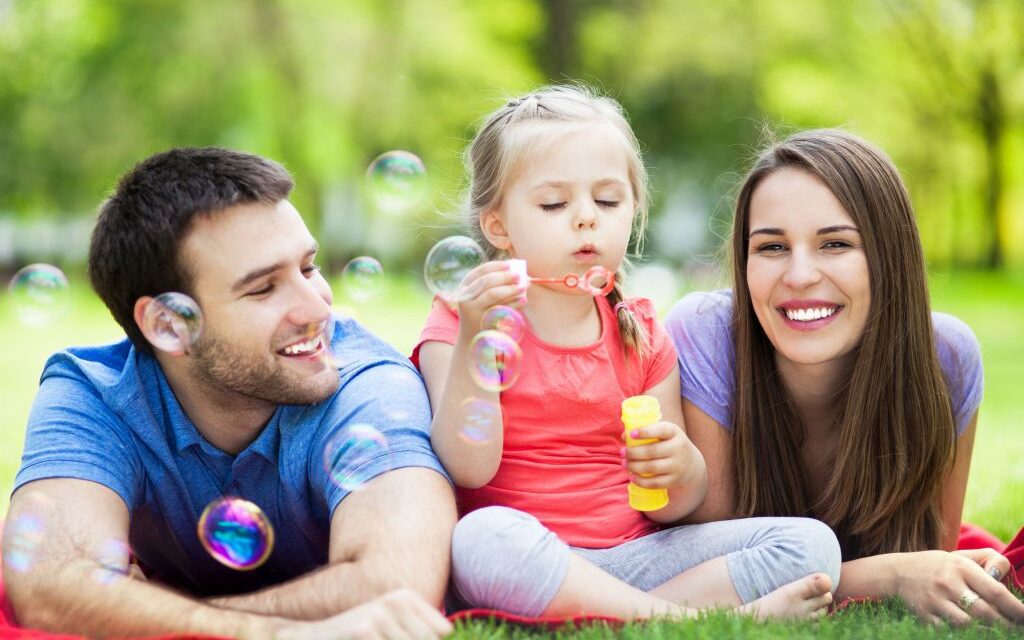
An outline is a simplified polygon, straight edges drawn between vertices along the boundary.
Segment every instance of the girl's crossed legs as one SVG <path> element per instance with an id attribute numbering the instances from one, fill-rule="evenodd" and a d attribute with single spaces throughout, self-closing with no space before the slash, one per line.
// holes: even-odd
<path id="1" fill-rule="evenodd" d="M 831 590 L 839 583 L 840 549 L 832 530 L 819 521 L 802 518 L 756 518 L 674 527 L 607 549 L 572 548 L 530 515 L 507 507 L 489 507 L 469 513 L 456 525 L 452 549 L 453 604 L 496 609 L 527 616 L 591 613 L 629 618 L 653 615 L 691 615 L 695 610 L 683 608 L 734 607 L 766 617 L 804 617 L 817 614 L 831 601 Z"/>

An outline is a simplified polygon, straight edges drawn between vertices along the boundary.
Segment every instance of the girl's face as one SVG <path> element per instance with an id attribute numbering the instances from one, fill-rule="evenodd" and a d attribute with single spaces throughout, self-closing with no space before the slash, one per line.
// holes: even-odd
<path id="1" fill-rule="evenodd" d="M 484 233 L 497 248 L 506 251 L 510 257 L 525 259 L 530 275 L 540 277 L 561 277 L 570 273 L 581 275 L 596 264 L 614 272 L 619 269 L 627 251 L 635 210 L 635 203 L 629 177 L 628 147 L 621 134 L 609 124 L 593 123 L 566 133 L 558 131 L 559 124 L 551 124 L 549 137 L 536 146 L 533 152 L 516 166 L 516 174 L 507 186 L 499 207 L 483 215 L 481 222 Z"/>
<path id="2" fill-rule="evenodd" d="M 778 361 L 804 365 L 843 361 L 859 343 L 867 321 L 871 302 L 869 273 L 861 235 L 853 220 L 827 186 L 812 174 L 796 168 L 783 168 L 768 175 L 755 189 L 751 198 L 749 216 L 748 257 L 746 276 L 753 308 L 763 329 L 774 347 Z"/>

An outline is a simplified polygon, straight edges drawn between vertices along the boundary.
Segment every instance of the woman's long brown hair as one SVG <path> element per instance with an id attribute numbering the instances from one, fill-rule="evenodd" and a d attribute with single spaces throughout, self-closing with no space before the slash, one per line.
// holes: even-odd
<path id="1" fill-rule="evenodd" d="M 743 516 L 774 515 L 814 516 L 830 525 L 843 544 L 844 554 L 854 557 L 938 548 L 943 531 L 939 502 L 942 484 L 951 467 L 955 451 L 955 431 L 950 396 L 938 359 L 933 335 L 923 253 L 909 196 L 896 168 L 882 150 L 850 134 L 836 130 L 813 130 L 797 134 L 764 150 L 745 179 L 737 199 L 732 242 L 735 302 L 733 316 L 736 356 L 736 393 L 733 414 L 737 510 Z M 863 240 L 870 277 L 871 308 L 864 332 L 836 398 L 834 428 L 839 430 L 831 476 L 817 499 L 812 501 L 800 452 L 805 434 L 776 368 L 775 351 L 753 311 L 746 279 L 751 195 L 766 176 L 783 167 L 796 167 L 817 177 L 831 190 L 854 221 Z"/>

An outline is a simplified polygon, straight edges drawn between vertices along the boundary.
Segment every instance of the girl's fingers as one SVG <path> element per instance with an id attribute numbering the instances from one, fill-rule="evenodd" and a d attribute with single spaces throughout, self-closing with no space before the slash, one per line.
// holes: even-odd
<path id="1" fill-rule="evenodd" d="M 659 422 L 652 425 L 638 429 L 633 430 L 629 435 L 634 439 L 651 439 L 666 440 L 672 438 L 675 434 L 679 432 L 679 427 L 672 423 L 668 422 Z"/>

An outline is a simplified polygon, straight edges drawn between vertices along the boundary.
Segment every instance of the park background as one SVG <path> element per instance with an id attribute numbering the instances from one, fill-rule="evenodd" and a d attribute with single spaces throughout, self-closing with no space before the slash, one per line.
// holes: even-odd
<path id="1" fill-rule="evenodd" d="M 1007 540 L 1024 522 L 1024 406 L 1018 386 L 1024 378 L 1024 175 L 1024 4 L 1018 0 L 721 0 L 716 2 L 647 0 L 0 0 L 0 272 L 4 282 L 26 263 L 45 262 L 61 266 L 72 282 L 71 313 L 48 325 L 19 324 L 6 291 L 0 290 L 0 462 L 1 514 L 20 458 L 26 419 L 45 357 L 63 346 L 112 340 L 121 334 L 84 279 L 84 259 L 97 205 L 122 173 L 147 155 L 178 145 L 222 145 L 273 157 L 291 170 L 298 184 L 292 199 L 321 243 L 324 270 L 334 280 L 353 256 L 373 255 L 385 266 L 378 296 L 366 303 L 335 287 L 337 304 L 404 351 L 413 345 L 430 301 L 420 273 L 425 253 L 439 238 L 452 234 L 465 180 L 460 154 L 483 116 L 510 98 L 546 83 L 577 78 L 622 101 L 645 151 L 653 182 L 652 224 L 640 263 L 654 264 L 633 288 L 654 297 L 663 313 L 678 295 L 722 283 L 720 249 L 729 227 L 732 193 L 767 131 L 784 133 L 808 127 L 840 126 L 880 144 L 899 165 L 914 199 L 926 251 L 935 308 L 957 314 L 975 329 L 983 349 L 986 381 L 965 514 Z M 424 159 L 431 188 L 421 207 L 398 214 L 374 210 L 365 193 L 365 168 L 378 153 L 406 149 Z"/>

